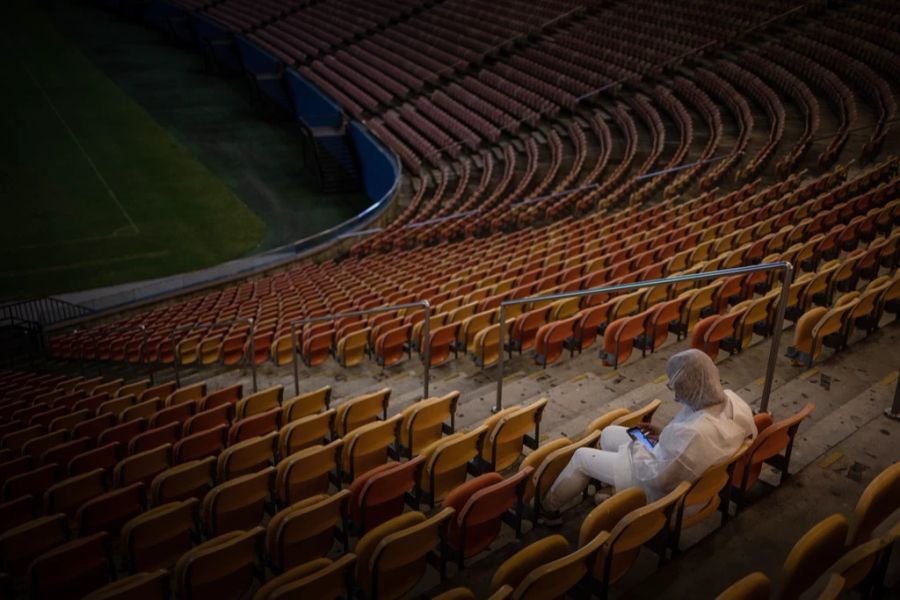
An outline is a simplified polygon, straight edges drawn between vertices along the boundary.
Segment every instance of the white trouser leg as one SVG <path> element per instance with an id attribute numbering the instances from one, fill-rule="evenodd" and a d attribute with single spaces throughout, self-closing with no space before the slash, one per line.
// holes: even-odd
<path id="1" fill-rule="evenodd" d="M 631 437 L 628 435 L 626 427 L 615 425 L 610 425 L 603 429 L 601 434 L 600 445 L 601 449 L 612 452 L 617 452 L 619 447 L 632 441 Z"/>
<path id="2" fill-rule="evenodd" d="M 581 494 L 591 479 L 597 479 L 609 485 L 614 485 L 614 477 L 616 453 L 604 450 L 598 450 L 590 448 L 581 448 L 576 451 L 572 458 L 551 487 L 544 501 L 544 507 L 550 511 L 558 510 Z"/>

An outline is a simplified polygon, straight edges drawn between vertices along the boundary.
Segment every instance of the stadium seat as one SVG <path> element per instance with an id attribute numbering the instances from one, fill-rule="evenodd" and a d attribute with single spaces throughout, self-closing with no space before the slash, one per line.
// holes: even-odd
<path id="1" fill-rule="evenodd" d="M 862 584 L 873 572 L 875 565 L 883 565 L 874 570 L 875 575 L 883 577 L 882 571 L 888 566 L 884 563 L 885 558 L 890 556 L 890 550 L 900 536 L 900 527 L 895 526 L 887 535 L 866 542 L 850 550 L 831 566 L 828 580 L 820 596 L 820 600 L 835 600 L 844 596 L 845 591 L 860 587 L 876 587 L 882 584 L 881 580 L 877 580 L 868 585 Z"/>
<path id="2" fill-rule="evenodd" d="M 213 486 L 216 467 L 216 458 L 208 455 L 208 457 L 179 464 L 159 473 L 152 481 L 150 487 L 150 501 L 153 506 L 158 506 L 173 502 L 183 501 L 192 498 L 202 499 L 208 491 Z"/>
<path id="3" fill-rule="evenodd" d="M 574 325 L 579 320 L 577 315 L 564 320 L 546 324 L 539 329 L 535 338 L 535 363 L 544 367 L 551 365 L 562 355 L 565 341 L 574 336 Z"/>
<path id="4" fill-rule="evenodd" d="M 285 401 L 282 406 L 283 409 L 282 418 L 284 424 L 290 423 L 302 417 L 313 415 L 326 411 L 330 408 L 331 394 L 331 386 L 325 386 L 316 390 L 304 393 Z"/>
<path id="5" fill-rule="evenodd" d="M 0 559 L 4 567 L 4 571 L 17 578 L 25 575 L 29 565 L 33 560 L 42 554 L 67 541 L 69 536 L 68 520 L 64 514 L 52 514 L 26 522 L 0 534 Z"/>
<path id="6" fill-rule="evenodd" d="M 866 487 L 861 494 L 852 514 L 849 530 L 846 541 L 847 548 L 852 548 L 869 540 L 875 529 L 900 507 L 900 463 L 896 462 L 875 477 Z"/>
<path id="7" fill-rule="evenodd" d="M 205 411 L 226 404 L 235 405 L 243 396 L 242 389 L 242 384 L 235 384 L 212 392 L 198 399 L 198 411 Z"/>
<path id="8" fill-rule="evenodd" d="M 236 402 L 235 409 L 234 419 L 238 421 L 252 416 L 267 412 L 280 407 L 283 395 L 283 386 L 277 385 L 262 391 L 256 392 L 249 395 Z"/>
<path id="9" fill-rule="evenodd" d="M 734 583 L 716 597 L 716 600 L 769 600 L 770 596 L 771 584 L 769 578 L 761 572 L 754 572 Z"/>
<path id="10" fill-rule="evenodd" d="M 352 577 L 350 570 L 355 566 L 356 554 L 346 553 L 334 561 L 324 558 L 314 560 L 289 570 L 271 579 L 254 594 L 253 600 L 288 600 L 292 598 L 312 598 L 351 597 Z"/>
<path id="11" fill-rule="evenodd" d="M 442 508 L 453 508 L 455 513 L 449 524 L 447 539 L 448 547 L 453 551 L 459 568 L 463 569 L 465 559 L 484 551 L 499 535 L 503 518 L 513 508 L 516 514 L 513 520 L 517 537 L 520 533 L 522 494 L 526 482 L 533 472 L 532 467 L 526 467 L 504 480 L 498 473 L 487 473 L 464 483 L 448 494 L 442 503 Z"/>
<path id="12" fill-rule="evenodd" d="M 351 367 L 360 364 L 365 358 L 370 328 L 363 328 L 346 335 L 338 340 L 335 349 L 335 359 L 342 367 Z"/>
<path id="13" fill-rule="evenodd" d="M 455 415 L 459 396 L 459 392 L 453 391 L 441 397 L 423 399 L 408 406 L 402 412 L 402 421 L 400 431 L 400 449 L 407 457 L 415 456 L 420 450 L 441 439 L 442 434 L 452 434 L 455 430 Z"/>
<path id="14" fill-rule="evenodd" d="M 433 443 L 422 450 L 420 455 L 426 458 L 419 482 L 419 500 L 432 505 L 443 500 L 447 493 L 465 481 L 469 463 L 479 457 L 488 428 L 482 425 L 469 432 L 458 432 Z"/>
<path id="15" fill-rule="evenodd" d="M 206 531 L 213 536 L 244 529 L 250 529 L 262 522 L 266 501 L 269 496 L 275 471 L 273 467 L 268 468 L 224 482 L 211 489 L 204 497 L 202 505 L 202 520 Z"/>
<path id="16" fill-rule="evenodd" d="M 756 415 L 756 421 L 759 434 L 743 458 L 736 463 L 732 476 L 731 485 L 736 497 L 737 506 L 735 510 L 740 511 L 745 501 L 746 493 L 751 489 L 758 479 L 764 462 L 773 466 L 781 472 L 780 483 L 787 479 L 791 453 L 798 428 L 802 422 L 815 408 L 815 403 L 809 403 L 793 415 L 774 424 L 770 415 L 766 414 Z"/>
<path id="17" fill-rule="evenodd" d="M 43 501 L 44 513 L 48 515 L 59 513 L 63 513 L 70 519 L 74 518 L 77 511 L 85 502 L 104 493 L 107 488 L 107 479 L 106 472 L 102 467 L 72 476 L 57 483 L 48 488 L 44 495 Z"/>
<path id="18" fill-rule="evenodd" d="M 388 457 L 389 448 L 397 442 L 402 416 L 398 415 L 387 420 L 373 422 L 355 429 L 342 438 L 344 442 L 341 463 L 341 467 L 344 479 L 352 481 L 358 476 L 386 462 Z"/>
<path id="19" fill-rule="evenodd" d="M 149 429 L 141 433 L 134 435 L 128 443 L 128 454 L 130 455 L 154 449 L 164 445 L 172 445 L 178 442 L 181 436 L 181 428 L 177 421 L 154 429 Z"/>
<path id="20" fill-rule="evenodd" d="M 334 427 L 337 436 L 343 436 L 360 427 L 380 419 L 386 419 L 389 399 L 391 394 L 390 387 L 384 389 L 347 400 L 336 406 L 335 423 Z"/>
<path id="21" fill-rule="evenodd" d="M 661 406 L 662 401 L 658 399 L 654 399 L 642 407 L 617 417 L 611 424 L 628 428 L 637 426 L 642 423 L 650 423 L 655 412 Z"/>
<path id="22" fill-rule="evenodd" d="M 329 488 L 331 472 L 337 472 L 343 441 L 339 439 L 325 445 L 319 445 L 305 448 L 287 456 L 283 456 L 277 465 L 275 488 L 275 496 L 280 505 L 286 507 L 313 496 L 327 493 Z"/>
<path id="23" fill-rule="evenodd" d="M 15 500 L 21 497 L 30 495 L 35 498 L 39 498 L 57 481 L 58 468 L 56 464 L 48 464 L 8 478 L 2 486 L 0 493 L 4 502 Z"/>
<path id="24" fill-rule="evenodd" d="M 26 522 L 29 521 L 35 517 L 35 506 L 34 497 L 30 495 L 23 495 L 13 500 L 0 503 L 0 530 L 6 531 Z"/>
<path id="25" fill-rule="evenodd" d="M 497 413 L 484 422 L 488 430 L 481 452 L 481 456 L 485 469 L 492 471 L 501 471 L 512 465 L 521 455 L 524 445 L 536 449 L 540 435 L 540 421 L 548 400 L 544 397 L 527 406 L 518 408 L 514 411 Z M 529 437 L 528 432 L 533 430 L 535 435 Z"/>
<path id="26" fill-rule="evenodd" d="M 693 482 L 690 489 L 679 507 L 676 521 L 673 525 L 673 534 L 671 540 L 671 547 L 674 552 L 678 552 L 681 532 L 698 524 L 715 514 L 718 509 L 723 508 L 721 522 L 724 523 L 729 500 L 727 493 L 730 480 L 731 472 L 738 461 L 742 459 L 753 443 L 748 438 L 731 457 L 707 468 L 697 481 Z M 723 494 L 725 498 L 725 506 L 721 505 Z"/>
<path id="27" fill-rule="evenodd" d="M 217 457 L 225 447 L 227 442 L 228 427 L 223 425 L 218 426 L 187 435 L 173 445 L 173 463 L 179 464 L 209 457 Z"/>
<path id="28" fill-rule="evenodd" d="M 283 572 L 312 560 L 324 557 L 330 553 L 336 538 L 336 529 L 340 528 L 346 551 L 346 532 L 347 504 L 350 494 L 349 490 L 342 490 L 331 496 L 323 495 L 313 496 L 300 501 L 282 510 L 272 517 L 267 526 L 266 541 L 267 554 L 278 572 Z"/>
<path id="29" fill-rule="evenodd" d="M 384 600 L 401 597 L 415 586 L 424 575 L 427 563 L 424 559 L 442 542 L 447 522 L 453 515 L 453 509 L 444 509 L 429 518 L 416 511 L 406 513 L 388 521 L 370 531 L 359 540 L 354 551 L 357 556 L 355 580 L 367 597 Z"/>
<path id="30" fill-rule="evenodd" d="M 278 454 L 282 457 L 290 456 L 300 450 L 321 444 L 331 438 L 334 428 L 336 409 L 330 409 L 321 413 L 303 417 L 289 423 L 281 428 L 278 433 Z"/>
<path id="31" fill-rule="evenodd" d="M 113 482 L 117 487 L 135 482 L 141 482 L 147 487 L 154 477 L 168 468 L 172 465 L 173 449 L 171 444 L 157 445 L 154 448 L 133 454 L 117 463 L 113 470 Z"/>
<path id="32" fill-rule="evenodd" d="M 640 546 L 649 542 L 662 532 L 664 536 L 678 507 L 690 488 L 690 483 L 682 482 L 670 493 L 654 502 L 647 504 L 644 494 L 639 488 L 629 488 L 614 495 L 599 505 L 584 519 L 579 534 L 579 547 L 583 547 L 593 541 L 596 536 L 608 531 L 610 536 L 601 547 L 590 573 L 603 596 L 608 586 L 621 578 L 631 567 L 636 559 Z M 661 562 L 665 556 L 665 545 L 659 550 Z"/>
<path id="33" fill-rule="evenodd" d="M 162 408 L 163 401 L 158 398 L 149 400 L 131 405 L 120 413 L 119 418 L 120 422 L 127 422 L 138 418 L 148 419 Z"/>
<path id="34" fill-rule="evenodd" d="M 230 427 L 233 405 L 226 403 L 201 411 L 186 419 L 183 423 L 182 433 L 184 437 L 222 426 Z M 180 405 L 166 410 L 173 410 L 185 405 Z"/>
<path id="35" fill-rule="evenodd" d="M 194 526 L 198 511 L 199 499 L 191 498 L 187 500 L 173 502 L 161 505 L 133 518 L 123 525 L 121 533 L 121 546 L 129 573 L 147 572 L 173 565 L 181 555 L 191 548 Z"/>
<path id="36" fill-rule="evenodd" d="M 127 600 L 137 598 L 144 600 L 165 600 L 169 593 L 169 573 L 165 569 L 148 573 L 140 573 L 123 577 L 94 591 L 86 596 L 84 600 Z"/>
<path id="37" fill-rule="evenodd" d="M 373 352 L 377 363 L 383 367 L 390 367 L 402 361 L 405 354 L 411 357 L 411 352 L 409 346 L 411 331 L 411 325 L 406 324 L 387 331 L 376 339 Z"/>
<path id="38" fill-rule="evenodd" d="M 263 527 L 255 527 L 244 531 L 233 531 L 220 535 L 194 547 L 179 559 L 174 570 L 175 587 L 178 598 L 207 598 L 212 597 L 235 600 L 241 597 L 250 590 L 253 583 L 257 555 L 264 533 Z"/>
<path id="39" fill-rule="evenodd" d="M 492 588 L 499 590 L 512 587 L 511 596 L 525 600 L 537 600 L 541 598 L 563 597 L 579 584 L 593 564 L 599 550 L 606 542 L 609 535 L 605 532 L 601 532 L 591 542 L 568 554 L 568 545 L 561 536 L 550 536 L 532 544 L 511 557 L 499 567 L 492 581 Z"/>
<path id="40" fill-rule="evenodd" d="M 217 478 L 220 482 L 225 481 L 251 473 L 275 463 L 275 448 L 278 436 L 277 432 L 272 432 L 263 436 L 253 437 L 231 445 L 219 454 L 217 464 Z"/>
<path id="41" fill-rule="evenodd" d="M 35 559 L 28 568 L 29 596 L 37 600 L 78 599 L 107 583 L 109 577 L 111 561 L 107 544 L 107 533 L 102 532 L 91 535 L 83 535 L 77 539 L 58 546 Z"/>
<path id="42" fill-rule="evenodd" d="M 365 532 L 400 514 L 407 500 L 407 494 L 411 494 L 418 480 L 425 458 L 420 456 L 403 463 L 390 462 L 370 470 L 358 476 L 351 484 L 348 513 L 351 522 L 356 532 Z"/>
<path id="43" fill-rule="evenodd" d="M 123 525 L 132 518 L 141 513 L 145 500 L 144 485 L 139 482 L 118 488 L 95 497 L 83 504 L 76 513 L 79 535 L 83 537 L 103 531 L 113 538 L 117 537 Z"/>
<path id="44" fill-rule="evenodd" d="M 196 402 L 185 402 L 158 411 L 149 416 L 148 427 L 153 429 L 175 423 L 179 424 L 184 432 L 184 423 L 196 413 Z"/>
<path id="45" fill-rule="evenodd" d="M 276 408 L 241 419 L 234 422 L 228 432 L 228 444 L 233 445 L 237 443 L 255 437 L 262 436 L 278 431 L 281 420 L 282 408 L 277 406 Z"/>
<path id="46" fill-rule="evenodd" d="M 799 597 L 814 584 L 819 577 L 844 553 L 844 542 L 848 529 L 847 519 L 838 513 L 826 518 L 809 529 L 794 545 L 784 562 L 782 579 L 775 598 L 782 600 Z"/>

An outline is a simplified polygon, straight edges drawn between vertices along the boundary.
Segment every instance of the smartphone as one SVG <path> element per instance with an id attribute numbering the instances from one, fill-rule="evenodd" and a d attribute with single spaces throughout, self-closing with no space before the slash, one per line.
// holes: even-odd
<path id="1" fill-rule="evenodd" d="M 628 434 L 633 440 L 641 442 L 646 448 L 651 450 L 654 448 L 654 444 L 648 439 L 642 430 L 638 427 L 633 427 L 626 430 Z"/>

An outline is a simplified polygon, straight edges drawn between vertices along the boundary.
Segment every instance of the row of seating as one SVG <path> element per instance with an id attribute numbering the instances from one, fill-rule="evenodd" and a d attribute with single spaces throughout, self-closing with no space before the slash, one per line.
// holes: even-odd
<path id="1" fill-rule="evenodd" d="M 900 463 L 894 463 L 876 476 L 862 492 L 849 520 L 839 513 L 828 516 L 808 530 L 795 544 L 785 559 L 780 586 L 773 596 L 770 579 L 763 572 L 756 572 L 741 579 L 720 594 L 718 600 L 767 600 L 771 597 L 782 599 L 797 598 L 809 589 L 819 589 L 819 600 L 836 600 L 845 592 L 856 589 L 866 595 L 871 594 L 882 586 L 892 550 L 900 538 L 900 522 L 896 522 L 883 535 L 876 535 L 876 531 L 891 523 L 890 517 L 900 506 L 898 492 L 900 488 Z"/>
<path id="2" fill-rule="evenodd" d="M 89 358 L 100 356 L 112 357 L 126 354 L 125 349 L 129 348 L 128 360 L 154 360 L 173 361 L 174 355 L 175 335 L 161 333 L 172 327 L 170 319 L 177 323 L 183 319 L 178 313 L 168 309 L 164 311 L 159 311 L 158 320 L 153 320 L 154 315 L 132 320 L 136 327 L 140 322 L 146 329 L 142 331 L 137 330 L 124 334 L 113 333 L 107 339 L 108 343 L 96 344 L 98 338 L 81 334 L 67 338 L 55 338 L 51 344 L 57 352 L 77 358 L 81 354 L 85 354 Z M 582 251 L 586 248 L 599 248 L 594 236 L 599 235 L 605 239 L 609 239 L 609 232 L 615 231 L 615 227 L 608 217 L 602 216 L 595 219 L 579 222 L 576 229 L 573 223 L 554 228 L 559 230 L 559 242 L 554 242 L 553 245 L 531 242 L 532 247 L 526 252 L 515 252 L 522 257 L 522 264 L 514 260 L 509 263 L 521 273 L 525 274 L 524 268 L 533 269 L 532 263 L 525 262 L 530 256 L 532 261 L 536 261 L 542 256 L 553 258 L 549 261 L 544 259 L 549 268 L 551 261 L 571 265 L 572 269 L 581 263 L 583 269 L 588 268 L 584 261 L 590 260 L 590 256 L 595 256 L 594 265 L 606 263 L 597 263 L 596 258 L 607 257 L 604 262 L 610 262 L 618 256 L 628 256 L 623 254 L 624 248 L 617 252 L 596 252 L 592 255 L 583 256 L 579 259 L 571 254 L 566 258 L 565 248 L 571 248 L 578 252 L 576 239 L 582 239 Z M 186 333 L 182 339 L 184 346 L 182 354 L 184 362 L 194 360 L 204 364 L 221 356 L 224 361 L 230 364 L 245 355 L 244 349 L 248 342 L 248 331 L 245 325 L 232 325 L 229 333 L 228 326 L 220 327 L 217 333 L 214 328 L 209 328 L 202 338 L 199 334 Z M 319 314 L 341 308 L 338 304 L 316 309 L 311 305 L 304 307 L 303 300 L 290 306 L 296 306 L 296 312 L 283 307 L 277 296 L 266 301 L 264 310 L 254 310 L 258 320 L 258 331 L 272 331 L 274 348 L 268 349 L 266 335 L 259 334 L 254 342 L 254 350 L 261 350 L 261 359 L 271 354 L 279 364 L 286 356 L 290 356 L 291 337 L 283 330 L 292 314 L 302 315 L 307 310 Z M 467 281 L 471 281 L 476 284 L 470 287 L 473 292 L 477 284 L 476 273 L 480 272 L 489 273 L 492 269 L 501 274 L 501 262 L 479 270 L 469 269 L 473 273 L 466 279 L 455 278 L 445 285 L 431 288 L 437 290 L 437 295 L 422 287 L 424 294 L 419 295 L 415 292 L 416 288 L 407 288 L 413 295 L 401 291 L 399 296 L 378 298 L 376 291 L 385 285 L 395 285 L 388 283 L 373 283 L 366 296 L 359 295 L 358 303 L 379 305 L 391 300 L 413 299 L 424 295 L 437 303 L 442 295 L 448 301 L 451 297 L 451 290 Z M 228 313 L 225 308 L 220 309 L 211 320 L 196 311 L 202 308 L 195 302 L 183 305 L 182 309 L 185 315 L 192 315 L 196 318 L 212 321 L 229 318 L 234 312 Z M 241 297 L 233 287 L 234 294 L 212 295 L 206 303 L 211 308 L 221 303 L 228 303 L 235 308 L 231 309 L 239 314 L 245 309 L 235 306 L 235 302 Z M 677 210 L 677 203 L 669 203 L 642 213 L 637 213 L 628 222 L 650 218 L 657 218 L 668 210 L 673 211 Z M 873 170 L 873 180 L 877 182 L 894 168 L 893 163 L 889 162 Z M 318 294 L 339 294 L 340 287 L 334 287 L 326 281 L 318 280 L 322 283 Z M 484 248 L 484 256 L 492 256 L 496 250 L 496 256 L 504 255 L 504 249 L 498 244 L 496 248 Z M 361 271 L 353 270 L 360 273 L 367 272 L 370 266 L 378 266 L 376 261 L 364 259 L 360 262 Z M 518 235 L 511 238 L 499 238 L 497 242 L 512 242 L 522 240 L 518 243 L 527 244 L 526 236 Z M 734 196 L 725 196 L 717 206 L 724 210 L 727 203 L 736 201 Z M 255 288 L 259 288 L 261 284 L 243 287 L 241 294 L 247 293 L 252 295 Z M 473 252 L 470 265 L 480 258 L 481 253 Z M 249 300 L 248 307 L 259 306 L 261 300 Z M 703 205 L 703 200 L 699 200 L 690 207 L 699 207 Z M 359 308 L 360 304 L 348 304 L 347 309 Z M 425 262 L 419 262 L 415 266 L 421 271 Z M 406 260 L 396 264 L 401 268 L 405 268 Z M 348 265 L 341 265 L 340 271 L 348 271 Z M 545 278 L 553 274 L 550 270 L 546 270 Z M 690 223 L 679 217 L 678 223 Z M 435 270 L 447 268 L 435 264 Z M 603 224 L 601 228 L 593 224 L 598 221 Z M 424 257 L 416 256 L 415 260 L 424 260 Z M 663 226 L 661 221 L 657 221 L 657 227 Z M 203 328 L 198 327 L 197 332 L 203 332 Z M 306 272 L 306 268 L 296 273 Z M 676 215 L 675 211 L 667 214 Z M 454 286 L 453 281 L 460 282 Z M 519 263 L 522 267 L 514 267 Z M 296 280 L 292 274 L 291 280 Z M 280 327 L 282 333 L 278 336 Z M 237 349 L 225 351 L 229 348 Z M 559 251 L 564 251 L 560 256 Z"/>

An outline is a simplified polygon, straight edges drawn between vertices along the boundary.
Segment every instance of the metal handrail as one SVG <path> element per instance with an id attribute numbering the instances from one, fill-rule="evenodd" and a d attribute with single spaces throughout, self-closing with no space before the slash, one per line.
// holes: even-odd
<path id="1" fill-rule="evenodd" d="M 423 378 L 423 398 L 427 398 L 429 391 L 430 359 L 430 344 L 426 342 L 430 341 L 430 319 L 432 307 L 427 300 L 395 305 L 375 307 L 367 309 L 299 319 L 290 322 L 291 338 L 293 349 L 292 357 L 295 394 L 299 395 L 299 373 L 298 356 L 302 349 L 297 346 L 297 327 L 310 323 L 336 320 L 348 317 L 361 316 L 419 307 L 425 310 L 422 338 L 425 343 Z"/>
<path id="2" fill-rule="evenodd" d="M 250 328 L 246 345 L 246 349 L 244 351 L 245 359 L 251 367 L 253 391 L 258 391 L 257 378 L 257 369 L 252 350 L 255 336 L 255 319 L 251 317 L 239 317 L 237 318 L 209 323 L 200 323 L 178 327 L 172 330 L 167 340 L 172 344 L 173 352 L 173 366 L 175 374 L 176 385 L 180 387 L 180 380 L 179 365 L 181 361 L 180 351 L 177 343 L 174 343 L 175 336 L 180 332 L 187 332 L 199 329 L 207 329 L 218 326 L 229 326 L 242 323 L 249 324 Z M 184 339 L 183 335 L 179 340 L 179 345 Z M 156 361 L 159 362 L 159 356 Z"/>
<path id="3" fill-rule="evenodd" d="M 790 262 L 781 261 L 691 274 L 679 275 L 671 277 L 562 293 L 542 295 L 502 301 L 500 306 L 499 323 L 505 323 L 506 308 L 510 306 L 548 300 L 552 301 L 577 297 L 591 296 L 604 293 L 623 292 L 687 281 L 704 281 L 729 276 L 775 270 L 782 270 L 784 274 L 775 325 L 769 353 L 763 391 L 760 403 L 760 411 L 764 412 L 767 410 L 786 307 L 792 281 L 794 269 Z M 500 326 L 498 344 L 501 351 L 498 358 L 496 403 L 493 412 L 499 412 L 502 408 L 502 394 L 504 374 L 504 327 Z"/>

